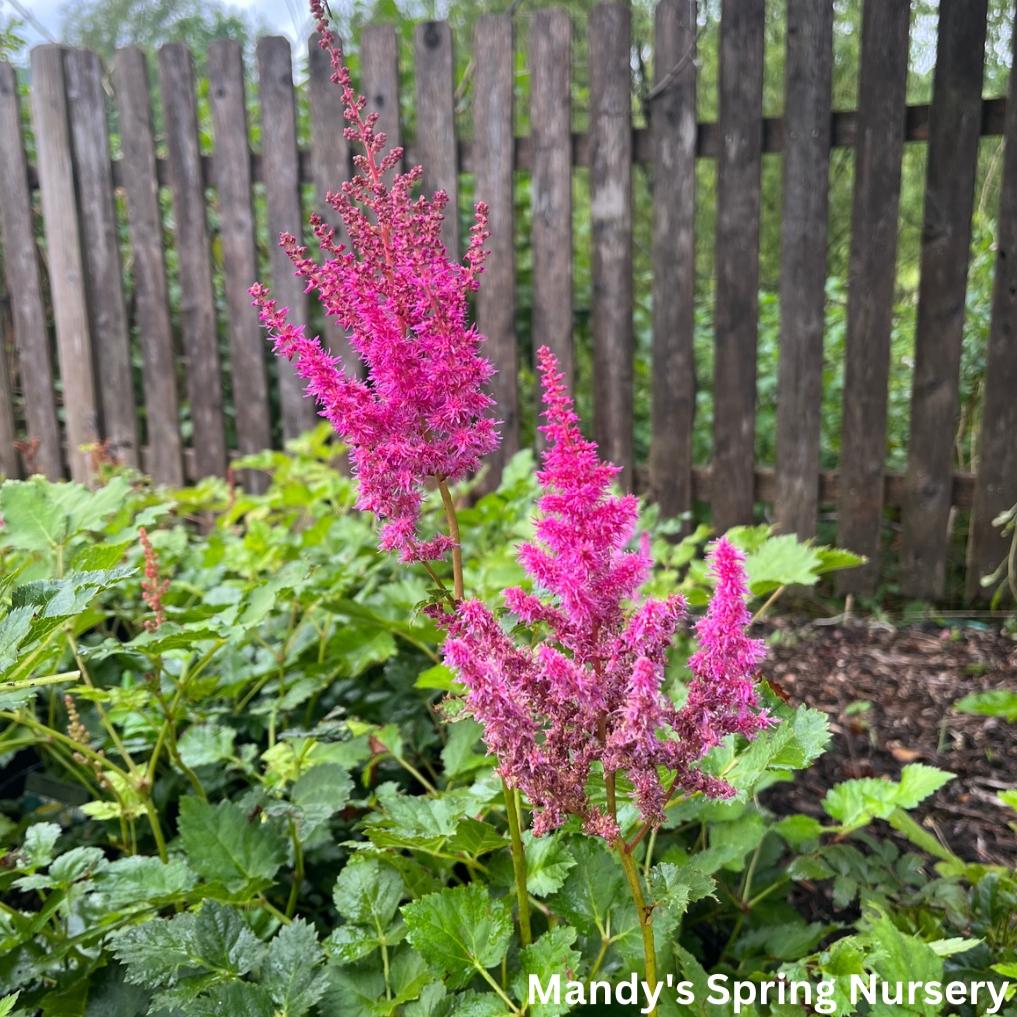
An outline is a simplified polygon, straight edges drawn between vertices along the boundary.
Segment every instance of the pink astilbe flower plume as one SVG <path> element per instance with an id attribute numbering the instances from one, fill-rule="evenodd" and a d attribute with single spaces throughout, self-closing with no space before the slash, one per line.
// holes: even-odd
<path id="1" fill-rule="evenodd" d="M 662 690 L 668 647 L 687 606 L 680 595 L 634 602 L 652 564 L 645 538 L 638 551 L 627 550 L 638 524 L 638 501 L 631 495 L 619 496 L 610 490 L 617 468 L 599 461 L 595 444 L 584 440 L 555 359 L 545 347 L 538 354 L 543 383 L 547 438 L 533 543 L 520 546 L 519 558 L 538 591 L 506 590 L 505 605 L 525 624 L 547 632 L 547 638 L 533 646 L 516 646 L 484 604 L 468 599 L 451 618 L 444 654 L 466 688 L 465 707 L 485 728 L 485 740 L 508 784 L 523 790 L 535 811 L 534 833 L 547 833 L 575 814 L 588 832 L 613 841 L 621 834 L 611 809 L 591 800 L 588 785 L 595 763 L 610 777 L 625 773 L 632 787 L 632 798 L 647 824 L 661 823 L 665 804 L 677 792 L 730 797 L 735 789 L 695 766 L 708 750 L 731 732 L 751 737 L 770 722 L 765 713 L 757 711 L 753 677 L 763 645 L 746 637 L 745 579 L 742 555 L 724 538 L 710 547 L 710 567 L 718 582 L 707 616 L 697 625 L 700 648 L 690 662 L 695 676 L 685 705 L 677 709 Z"/>
<path id="2" fill-rule="evenodd" d="M 450 260 L 439 237 L 448 198 L 441 190 L 430 200 L 411 196 L 422 175 L 420 167 L 395 175 L 390 186 L 384 178 L 402 159 L 402 148 L 383 153 L 387 137 L 376 130 L 378 113 L 362 114 L 367 101 L 355 92 L 322 0 L 311 0 L 322 47 L 332 55 L 333 81 L 342 88 L 348 139 L 362 144 L 365 154 L 356 156 L 357 176 L 326 198 L 342 219 L 354 250 L 334 242 L 335 231 L 315 215 L 310 218 L 326 260 L 319 266 L 292 235 L 282 234 L 281 242 L 310 291 L 316 290 L 327 314 L 337 316 L 366 370 L 366 381 L 342 370 L 338 359 L 286 319 L 287 309 L 278 308 L 260 283 L 250 289 L 278 355 L 288 358 L 348 448 L 352 466 L 359 479 L 359 507 L 381 517 L 381 547 L 399 551 L 404 561 L 440 558 L 454 545 L 450 536 L 421 542 L 416 532 L 425 485 L 431 477 L 454 484 L 478 468 L 482 457 L 497 446 L 496 422 L 488 416 L 493 401 L 483 388 L 494 370 L 478 349 L 483 337 L 466 323 L 467 293 L 476 289 L 485 256 L 487 207 L 479 203 L 464 264 Z"/>

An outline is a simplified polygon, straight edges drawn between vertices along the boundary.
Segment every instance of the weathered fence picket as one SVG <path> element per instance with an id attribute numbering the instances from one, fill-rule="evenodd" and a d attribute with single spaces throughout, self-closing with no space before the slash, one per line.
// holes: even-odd
<path id="1" fill-rule="evenodd" d="M 279 243 L 280 234 L 286 233 L 300 239 L 303 232 L 305 216 L 302 208 L 292 63 L 290 43 L 286 38 L 277 36 L 259 39 L 257 51 L 262 132 L 273 142 L 262 147 L 263 174 L 265 182 L 272 289 L 279 306 L 290 308 L 290 320 L 296 325 L 307 325 L 307 300 L 303 281 L 295 276 L 292 262 Z M 292 439 L 314 426 L 316 414 L 313 403 L 305 398 L 303 381 L 297 377 L 293 365 L 279 360 L 278 364 L 283 440 Z"/>
<path id="2" fill-rule="evenodd" d="M 595 5 L 588 22 L 589 129 L 572 131 L 572 23 L 564 9 L 537 9 L 528 28 L 529 134 L 514 136 L 514 103 L 519 71 L 512 15 L 480 18 L 465 78 L 456 82 L 453 33 L 444 21 L 418 25 L 413 39 L 415 139 L 400 168 L 423 163 L 425 193 L 443 187 L 451 199 L 441 233 L 447 248 L 460 253 L 459 174 L 473 174 L 472 195 L 489 206 L 490 252 L 475 311 L 497 373 L 490 384 L 504 440 L 482 488 L 490 491 L 520 441 L 516 288 L 517 244 L 532 255 L 532 346 L 549 345 L 573 385 L 573 178 L 576 167 L 589 167 L 593 353 L 593 430 L 604 454 L 622 467 L 622 486 L 648 491 L 668 517 L 709 501 L 716 529 L 751 520 L 767 502 L 780 530 L 813 537 L 822 508 L 836 506 L 838 542 L 870 557 L 867 566 L 839 576 L 841 592 L 872 593 L 879 579 L 887 508 L 900 508 L 900 588 L 911 597 L 940 598 L 956 511 L 969 509 L 967 593 L 973 599 L 1006 550 L 992 520 L 1017 497 L 1017 79 L 1009 99 L 981 97 L 987 0 L 941 0 L 932 106 L 906 106 L 909 0 L 864 0 L 858 110 L 831 112 L 834 0 L 787 0 L 784 113 L 762 117 L 765 0 L 721 0 L 719 122 L 697 124 L 697 5 L 689 0 L 658 0 L 654 22 L 653 85 L 643 99 L 649 125 L 632 127 L 630 11 L 617 1 Z M 192 55 L 180 43 L 163 46 L 157 59 L 164 155 L 158 153 L 145 55 L 132 47 L 116 53 L 112 78 L 121 156 L 111 160 L 102 71 L 95 54 L 46 45 L 32 52 L 35 166 L 26 157 L 21 104 L 13 68 L 0 62 L 0 228 L 15 373 L 0 359 L 0 469 L 10 476 L 34 466 L 52 477 L 90 478 L 86 446 L 108 439 L 110 450 L 168 484 L 225 473 L 230 458 L 300 434 L 318 419 L 289 363 L 272 361 L 247 290 L 259 274 L 258 243 L 267 244 L 273 296 L 313 330 L 322 319 L 277 241 L 281 231 L 308 242 L 307 214 L 313 209 L 345 241 L 339 216 L 327 200 L 354 172 L 340 94 L 316 36 L 309 41 L 306 84 L 311 147 L 298 148 L 297 86 L 289 41 L 262 38 L 256 51 L 261 151 L 250 145 L 241 47 L 230 39 L 212 42 L 207 58 L 213 151 L 201 153 Z M 977 154 L 983 135 L 1006 135 L 977 477 L 953 471 L 953 455 Z M 905 140 L 929 143 L 907 474 L 886 471 L 887 400 L 902 157 Z M 833 147 L 856 147 L 839 470 L 820 470 L 829 165 Z M 783 153 L 781 316 L 775 469 L 754 465 L 762 155 Z M 712 462 L 695 465 L 696 159 L 717 159 Z M 634 459 L 633 166 L 651 163 L 653 290 L 649 471 Z M 369 25 L 360 32 L 358 85 L 390 146 L 401 145 L 399 39 L 391 25 Z M 349 370 L 364 373 L 334 315 L 324 315 L 325 340 Z M 517 172 L 529 176 L 530 235 L 516 229 Z M 473 137 L 456 137 L 460 102 L 470 109 Z M 140 352 L 142 387 L 135 397 L 131 349 Z M 35 188 L 41 192 L 42 243 L 35 221 Z M 227 341 L 228 366 L 220 363 L 220 328 Z M 228 428 L 224 409 L 227 390 L 235 418 Z M 265 479 L 252 473 L 243 482 L 257 489 Z M 121 215 L 130 240 L 121 250 Z M 258 236 L 260 206 L 268 229 Z"/>
<path id="3" fill-rule="evenodd" d="M 883 476 L 885 467 L 887 405 L 901 170 L 903 152 L 910 7 L 908 0 L 868 0 L 863 9 L 862 39 L 844 375 L 840 492 L 838 503 L 838 542 L 869 558 L 863 567 L 838 574 L 838 589 L 844 593 L 874 594 L 878 580 L 883 513 Z"/>
<path id="4" fill-rule="evenodd" d="M 826 268 L 831 96 L 833 56 L 833 0 L 789 0 L 787 8 L 787 51 L 785 61 L 785 132 L 781 261 L 781 322 L 777 412 L 775 520 L 781 531 L 807 537 L 815 535 L 818 514 L 821 419 L 827 272 Z"/>
<path id="5" fill-rule="evenodd" d="M 308 102 L 312 141 L 310 164 L 312 182 L 315 192 L 315 211 L 328 226 L 335 230 L 333 243 L 345 243 L 346 238 L 341 219 L 326 199 L 330 191 L 338 193 L 342 184 L 350 178 L 351 165 L 349 144 L 343 132 L 348 125 L 344 119 L 341 90 L 330 80 L 333 72 L 329 55 L 320 45 L 317 36 L 312 36 L 308 44 Z M 325 324 L 325 339 L 334 355 L 339 356 L 345 369 L 359 376 L 362 367 L 357 356 L 345 340 L 345 333 L 334 316 L 327 316 Z"/>
<path id="6" fill-rule="evenodd" d="M 45 221 L 49 224 L 47 252 L 50 288 L 52 294 L 68 448 L 68 460 L 72 479 L 85 483 L 90 477 L 88 456 L 80 448 L 100 441 L 99 411 L 94 380 L 94 364 L 86 298 L 79 219 L 75 196 L 75 185 L 64 68 L 64 49 L 51 43 L 32 50 L 33 106 L 41 197 Z"/>
<path id="7" fill-rule="evenodd" d="M 531 198 L 533 223 L 531 228 L 533 304 L 532 329 L 534 350 L 546 345 L 557 358 L 566 382 L 570 387 L 574 379 L 572 301 L 572 237 L 571 26 L 568 14 L 560 9 L 543 9 L 534 13 L 530 23 L 530 113 L 532 156 Z"/>
<path id="8" fill-rule="evenodd" d="M 720 94 L 719 125 L 724 139 L 718 162 L 716 225 L 715 229 L 716 283 L 713 448 L 714 489 L 711 501 L 714 525 L 720 530 L 753 521 L 756 366 L 763 117 L 764 0 L 723 0 L 720 35 Z"/>
<path id="9" fill-rule="evenodd" d="M 625 3 L 598 3 L 589 18 L 590 169 L 592 250 L 593 434 L 604 456 L 621 468 L 619 483 L 630 491 L 633 486 L 633 384 L 634 376 L 633 320 L 632 108 L 628 57 L 631 47 L 631 14 Z"/>
<path id="10" fill-rule="evenodd" d="M 92 339 L 96 389 L 101 409 L 100 429 L 113 454 L 134 467 L 140 464 L 130 344 L 125 307 L 116 210 L 114 200 L 107 126 L 98 56 L 86 50 L 66 50 L 64 57 L 68 108 L 79 208 L 90 334 Z"/>
<path id="11" fill-rule="evenodd" d="M 0 147 L 0 218 L 4 247 L 4 261 L 13 321 L 13 339 L 21 390 L 24 399 L 27 436 L 39 440 L 34 462 L 48 478 L 56 479 L 63 475 L 63 458 L 53 385 L 54 378 L 40 278 L 16 76 L 13 67 L 0 61 L 0 136 L 8 141 Z M 3 462 L 6 471 L 10 462 L 5 454 Z"/>
<path id="12" fill-rule="evenodd" d="M 187 365 L 186 378 L 193 436 L 194 465 L 197 476 L 225 475 L 227 463 L 221 370 L 217 336 L 216 313 L 210 260 L 211 254 L 206 213 L 204 167 L 200 154 L 191 54 L 183 44 L 173 42 L 161 48 L 158 63 L 169 177 L 173 199 L 175 240 L 181 297 L 182 343 Z"/>
<path id="13" fill-rule="evenodd" d="M 695 406 L 694 332 L 695 322 L 695 171 L 697 129 L 696 106 L 696 5 L 685 0 L 661 0 L 655 11 L 655 78 L 650 111 L 654 147 L 653 200 L 653 368 L 650 467 L 650 492 L 667 518 L 676 516 L 692 508 L 692 442 Z"/>
<path id="14" fill-rule="evenodd" d="M 991 325 L 987 348 L 979 465 L 969 528 L 966 583 L 968 596 L 972 599 L 983 597 L 987 591 L 981 588 L 980 578 L 993 573 L 1009 552 L 1010 542 L 993 522 L 996 517 L 1017 503 L 1017 317 L 1017 74 L 1011 74 L 1004 140 L 1005 146 L 1002 182 L 996 237 L 996 256 Z M 1017 32 L 1013 33 L 1014 54 L 1017 58 Z"/>
<path id="15" fill-rule="evenodd" d="M 502 420 L 500 448 L 487 457 L 488 474 L 486 486 L 496 486 L 504 465 L 520 448 L 518 402 L 518 355 L 515 318 L 515 294 L 514 127 L 514 57 L 512 17 L 491 15 L 481 18 L 476 25 L 473 54 L 474 64 L 473 136 L 476 196 L 487 204 L 490 235 L 485 247 L 489 252 L 477 301 L 478 328 L 487 337 L 486 352 L 497 370 L 491 384 L 498 419 Z"/>
<path id="16" fill-rule="evenodd" d="M 934 599 L 942 596 L 945 584 L 952 479 L 971 227 L 978 155 L 987 9 L 987 0 L 940 0 L 938 47 L 929 129 L 928 160 L 905 502 L 902 511 L 901 590 L 908 597 Z"/>
<path id="17" fill-rule="evenodd" d="M 266 346 L 248 290 L 258 273 L 245 93 L 241 46 L 235 40 L 217 39 L 210 44 L 208 58 L 209 94 L 215 140 L 214 158 L 226 304 L 232 386 L 238 450 L 249 454 L 271 446 L 271 419 L 267 412 L 268 394 L 266 363 Z M 263 488 L 266 478 L 249 470 L 245 482 L 256 490 Z"/>
<path id="18" fill-rule="evenodd" d="M 162 232 L 162 223 L 146 56 L 140 48 L 132 47 L 118 51 L 115 62 L 116 99 L 120 123 L 123 176 L 133 262 L 132 272 L 142 366 L 149 457 L 146 467 L 156 482 L 177 486 L 184 482 L 176 372 Z"/>

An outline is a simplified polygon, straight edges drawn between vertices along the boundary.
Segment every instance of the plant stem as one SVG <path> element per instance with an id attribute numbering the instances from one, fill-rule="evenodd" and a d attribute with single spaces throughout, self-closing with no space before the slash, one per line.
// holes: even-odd
<path id="1" fill-rule="evenodd" d="M 293 882 L 285 914 L 287 918 L 292 918 L 298 901 L 299 891 L 305 874 L 303 853 L 296 823 L 291 818 L 289 824 L 294 850 L 294 863 Z"/>
<path id="2" fill-rule="evenodd" d="M 646 981 L 650 994 L 654 993 L 657 984 L 654 941 L 652 922 L 653 907 L 647 907 L 640 884 L 638 869 L 634 858 L 626 848 L 625 842 L 619 835 L 613 844 L 620 858 L 628 883 L 639 921 L 642 935 L 645 961 Z M 657 1010 L 655 1006 L 650 1012 L 650 1017 L 656 1017 Z"/>
<path id="3" fill-rule="evenodd" d="M 152 802 L 150 797 L 146 796 L 144 800 L 145 811 L 151 827 L 160 859 L 164 864 L 168 863 L 168 856 L 165 839 L 163 834 L 157 812 Z"/>
<path id="4" fill-rule="evenodd" d="M 513 1002 L 507 994 L 485 968 L 476 965 L 478 973 L 482 976 L 508 1006 L 513 1014 L 518 1015 L 522 1012 Z"/>
<path id="5" fill-rule="evenodd" d="M 767 611 L 786 589 L 786 585 L 782 585 L 777 588 L 751 619 L 749 623 L 750 626 L 761 619 L 765 615 Z"/>
<path id="6" fill-rule="evenodd" d="M 454 597 L 457 602 L 464 600 L 464 587 L 462 554 L 460 542 L 460 535 L 457 517 L 453 501 L 444 477 L 436 477 L 437 485 L 441 494 L 449 529 L 449 535 L 454 544 L 452 551 L 454 584 Z"/>
<path id="7" fill-rule="evenodd" d="M 102 723 L 110 737 L 112 742 L 126 764 L 129 772 L 135 778 L 141 778 L 141 773 L 124 746 L 115 728 L 109 719 L 100 701 L 95 701 L 94 705 Z M 72 632 L 68 630 L 66 634 L 68 643 L 79 669 L 82 681 L 91 689 L 95 688 L 80 656 L 77 644 Z"/>
<path id="8" fill-rule="evenodd" d="M 511 842 L 511 850 L 519 914 L 520 938 L 523 947 L 529 946 L 532 941 L 529 907 L 529 899 L 527 891 L 526 865 L 520 817 L 515 791 L 508 787 L 507 782 L 502 780 Z"/>
<path id="9" fill-rule="evenodd" d="M 80 676 L 80 671 L 69 671 L 49 676 L 0 683 L 0 687 L 5 693 L 77 680 Z"/>

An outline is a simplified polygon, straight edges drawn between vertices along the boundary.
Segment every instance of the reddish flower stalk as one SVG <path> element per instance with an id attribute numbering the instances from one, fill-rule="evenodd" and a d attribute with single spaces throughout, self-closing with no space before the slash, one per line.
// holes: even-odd
<path id="1" fill-rule="evenodd" d="M 165 620 L 165 609 L 161 599 L 170 586 L 170 579 L 159 580 L 159 555 L 152 545 L 144 527 L 139 527 L 139 536 L 144 555 L 145 566 L 142 584 L 142 596 L 145 603 L 155 613 L 155 618 L 146 620 L 143 625 L 147 631 L 156 631 Z"/>
<path id="2" fill-rule="evenodd" d="M 326 260 L 320 267 L 291 234 L 280 238 L 308 290 L 316 289 L 327 314 L 337 316 L 367 372 L 366 381 L 342 370 L 339 360 L 289 322 L 261 284 L 250 289 L 278 354 L 289 359 L 348 448 L 352 467 L 359 478 L 358 506 L 382 517 L 381 548 L 400 551 L 405 562 L 441 558 L 458 543 L 451 533 L 423 542 L 417 532 L 422 499 L 429 480 L 445 485 L 464 479 L 497 444 L 496 422 L 488 415 L 493 402 L 484 387 L 494 370 L 478 349 L 483 337 L 466 323 L 467 293 L 476 289 L 485 256 L 487 206 L 478 204 L 465 264 L 449 259 L 439 237 L 448 196 L 441 190 L 430 200 L 410 197 L 421 176 L 420 166 L 394 177 L 390 186 L 384 179 L 403 157 L 398 147 L 383 155 L 386 136 L 375 131 L 378 113 L 362 114 L 367 101 L 355 92 L 321 0 L 311 0 L 322 47 L 331 55 L 334 82 L 342 88 L 348 139 L 362 144 L 365 154 L 356 156 L 357 175 L 326 199 L 342 218 L 354 251 L 334 242 L 334 230 L 315 215 L 310 219 Z"/>
<path id="3" fill-rule="evenodd" d="M 745 580 L 742 554 L 724 538 L 710 546 L 709 562 L 718 584 L 707 614 L 697 627 L 701 647 L 689 662 L 695 675 L 685 705 L 678 709 L 661 690 L 671 636 L 687 608 L 681 595 L 633 603 L 651 563 L 645 543 L 638 552 L 625 549 L 637 529 L 637 499 L 610 492 L 616 467 L 598 461 L 595 445 L 583 439 L 556 361 L 546 348 L 539 352 L 546 408 L 548 447 L 544 455 L 535 542 L 521 546 L 518 556 L 539 593 L 507 590 L 504 603 L 525 625 L 547 631 L 547 638 L 533 646 L 516 646 L 487 607 L 475 598 L 464 602 L 451 620 L 444 654 L 467 688 L 466 703 L 473 716 L 485 725 L 485 740 L 508 784 L 523 790 L 536 812 L 534 831 L 538 835 L 558 827 L 570 814 L 581 818 L 585 830 L 615 843 L 620 834 L 614 798 L 615 774 L 624 773 L 632 784 L 632 798 L 645 822 L 654 826 L 664 819 L 664 807 L 676 791 L 730 798 L 735 789 L 696 766 L 706 752 L 732 732 L 751 737 L 771 721 L 757 709 L 752 675 L 763 654 L 762 642 L 746 638 Z M 596 765 L 607 781 L 607 803 L 592 802 L 588 783 Z"/>

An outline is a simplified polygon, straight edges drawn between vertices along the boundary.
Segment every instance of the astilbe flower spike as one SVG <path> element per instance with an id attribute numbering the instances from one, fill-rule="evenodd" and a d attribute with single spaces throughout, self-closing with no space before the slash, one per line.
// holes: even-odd
<path id="1" fill-rule="evenodd" d="M 159 562 L 159 555 L 151 543 L 145 528 L 139 527 L 139 536 L 145 562 L 144 577 L 141 584 L 143 600 L 154 613 L 155 617 L 144 622 L 145 630 L 156 631 L 165 619 L 165 608 L 161 599 L 169 589 L 170 582 L 168 578 L 160 581 Z"/>
<path id="2" fill-rule="evenodd" d="M 517 646 L 483 603 L 467 599 L 450 619 L 444 655 L 466 688 L 466 709 L 485 726 L 484 738 L 508 784 L 523 790 L 535 811 L 534 831 L 538 836 L 559 826 L 571 815 L 579 816 L 586 831 L 614 841 L 619 835 L 612 798 L 615 774 L 627 774 L 637 808 L 648 825 L 662 822 L 664 806 L 677 791 L 729 798 L 735 789 L 695 766 L 728 733 L 752 736 L 771 722 L 764 711 L 758 711 L 752 676 L 763 655 L 763 643 L 746 638 L 744 557 L 726 538 L 711 544 L 708 563 L 718 585 L 707 613 L 697 626 L 700 648 L 690 661 L 694 676 L 685 705 L 678 709 L 661 691 L 669 643 L 687 607 L 680 594 L 633 603 L 652 563 L 645 540 L 638 552 L 625 549 L 638 527 L 638 500 L 610 491 L 617 468 L 599 461 L 595 444 L 584 440 L 555 359 L 545 347 L 538 354 L 543 383 L 547 439 L 533 543 L 521 545 L 518 556 L 538 592 L 506 591 L 505 604 L 525 624 L 548 632 L 535 646 Z M 592 801 L 587 787 L 595 764 L 600 764 L 608 784 L 607 808 Z"/>
<path id="3" fill-rule="evenodd" d="M 278 308 L 260 283 L 250 289 L 279 356 L 288 358 L 349 450 L 352 469 L 359 479 L 358 506 L 382 518 L 381 548 L 399 551 L 406 562 L 442 558 L 456 543 L 451 535 L 421 542 L 416 532 L 425 485 L 431 477 L 442 483 L 456 483 L 478 468 L 482 457 L 497 446 L 496 422 L 488 416 L 493 401 L 483 388 L 494 370 L 478 349 L 483 337 L 466 323 L 467 294 L 476 288 L 487 252 L 481 248 L 487 236 L 487 207 L 479 203 L 464 264 L 450 259 L 439 237 L 448 198 L 444 191 L 414 200 L 411 193 L 421 178 L 420 166 L 385 181 L 404 155 L 400 147 L 383 154 L 387 136 L 375 131 L 378 113 L 362 114 L 367 101 L 355 92 L 322 0 L 310 0 L 323 48 L 332 56 L 332 81 L 342 88 L 347 138 L 362 145 L 366 154 L 356 156 L 357 175 L 326 199 L 341 217 L 354 251 L 335 241 L 335 231 L 315 215 L 310 219 L 326 260 L 320 267 L 292 235 L 282 234 L 281 242 L 310 291 L 316 289 L 327 314 L 335 316 L 349 335 L 350 344 L 366 367 L 366 381 L 342 369 L 339 360 L 287 319 L 287 308 Z"/>

